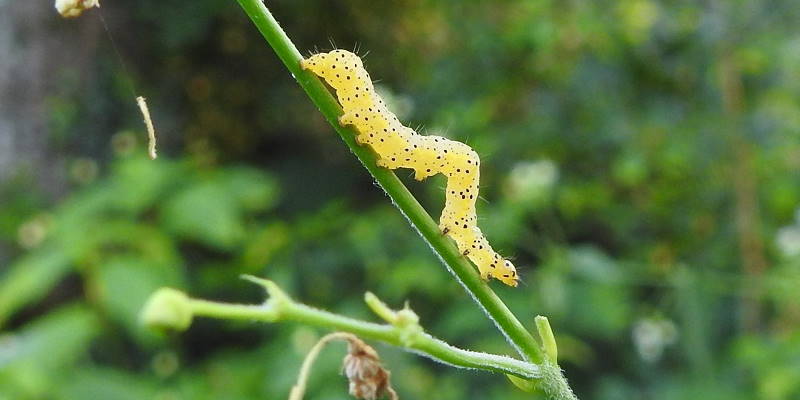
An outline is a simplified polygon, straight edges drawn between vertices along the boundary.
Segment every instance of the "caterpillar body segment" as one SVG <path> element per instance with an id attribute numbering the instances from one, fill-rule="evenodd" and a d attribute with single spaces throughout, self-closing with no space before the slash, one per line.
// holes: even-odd
<path id="1" fill-rule="evenodd" d="M 412 168 L 418 181 L 440 173 L 447 177 L 446 199 L 439 223 L 440 230 L 455 241 L 460 252 L 476 265 L 483 279 L 495 278 L 510 286 L 517 286 L 518 278 L 514 265 L 494 251 L 477 225 L 477 218 L 475 205 L 478 198 L 480 159 L 476 152 L 466 144 L 437 136 L 423 136 L 402 124 L 375 91 L 370 77 L 358 56 L 345 50 L 336 50 L 326 53 L 319 53 L 301 61 L 301 68 L 311 71 L 325 80 L 335 91 L 344 113 L 339 119 L 340 124 L 355 126 L 357 133 L 356 139 L 359 144 L 368 145 L 379 155 L 378 165 L 389 169 Z"/>

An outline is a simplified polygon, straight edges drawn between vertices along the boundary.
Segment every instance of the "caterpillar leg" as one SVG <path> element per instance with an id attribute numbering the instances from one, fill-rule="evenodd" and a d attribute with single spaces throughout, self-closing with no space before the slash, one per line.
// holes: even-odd
<path id="1" fill-rule="evenodd" d="M 491 279 L 491 275 L 488 270 L 482 270 L 484 271 L 479 271 L 479 272 L 481 279 L 485 281 L 489 281 Z"/>
<path id="2" fill-rule="evenodd" d="M 395 161 L 391 161 L 391 159 L 389 159 L 381 157 L 377 161 L 376 159 L 376 164 L 380 167 L 381 167 L 389 169 L 397 169 L 399 164 Z"/>
<path id="3" fill-rule="evenodd" d="M 338 117 L 339 126 L 356 126 L 356 134 L 355 139 L 359 145 L 363 145 L 367 144 L 372 145 L 374 140 L 369 139 L 375 137 L 373 125 L 374 126 L 379 124 L 375 122 L 374 114 L 370 111 L 360 110 L 349 111 Z M 373 122 L 370 124 L 370 116 L 373 116 Z"/>
<path id="4" fill-rule="evenodd" d="M 340 125 L 341 126 L 345 126 L 354 125 L 355 123 L 356 117 L 356 113 L 354 112 L 345 112 L 344 114 L 338 117 L 338 121 Z"/>
<path id="5" fill-rule="evenodd" d="M 321 71 L 329 66 L 328 55 L 325 53 L 318 53 L 305 58 L 300 61 L 300 66 L 302 70 L 310 70 L 317 75 L 322 76 Z"/>
<path id="6" fill-rule="evenodd" d="M 357 143 L 357 144 L 362 145 L 362 146 L 368 144 L 368 141 L 365 140 L 363 135 L 358 133 L 355 135 L 355 139 Z"/>

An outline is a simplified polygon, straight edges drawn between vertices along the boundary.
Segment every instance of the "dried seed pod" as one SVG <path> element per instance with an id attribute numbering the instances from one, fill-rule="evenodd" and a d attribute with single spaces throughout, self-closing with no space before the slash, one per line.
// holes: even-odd
<path id="1" fill-rule="evenodd" d="M 290 392 L 289 400 L 303 400 L 311 368 L 313 364 L 323 347 L 331 341 L 340 340 L 348 342 L 348 354 L 344 357 L 343 371 L 349 382 L 349 393 L 358 399 L 367 400 L 375 400 L 385 395 L 391 400 L 399 400 L 398 396 L 391 386 L 390 381 L 390 373 L 381 366 L 379 357 L 376 351 L 353 334 L 344 332 L 335 332 L 322 337 L 310 350 L 304 361 L 299 374 L 297 382 Z"/>

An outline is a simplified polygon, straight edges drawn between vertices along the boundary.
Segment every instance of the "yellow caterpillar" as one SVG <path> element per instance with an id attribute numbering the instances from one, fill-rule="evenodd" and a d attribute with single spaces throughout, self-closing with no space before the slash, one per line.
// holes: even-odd
<path id="1" fill-rule="evenodd" d="M 319 53 L 301 61 L 301 67 L 323 78 L 334 90 L 345 113 L 338 119 L 341 125 L 354 125 L 358 133 L 356 139 L 359 144 L 367 144 L 379 155 L 378 165 L 389 169 L 404 168 L 414 169 L 417 181 L 441 173 L 447 177 L 446 200 L 439 224 L 441 231 L 455 241 L 460 251 L 476 265 L 483 279 L 495 278 L 510 286 L 516 286 L 518 278 L 515 268 L 511 262 L 504 259 L 493 250 L 477 225 L 476 203 L 479 187 L 479 156 L 468 145 L 438 136 L 423 136 L 416 133 L 413 129 L 403 126 L 375 91 L 370 77 L 358 56 L 345 50 L 336 50 L 326 53 Z"/>

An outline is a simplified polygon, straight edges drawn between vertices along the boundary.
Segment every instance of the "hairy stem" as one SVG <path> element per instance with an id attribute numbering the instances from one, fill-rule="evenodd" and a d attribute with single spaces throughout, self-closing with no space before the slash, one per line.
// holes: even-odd
<path id="1" fill-rule="evenodd" d="M 282 29 L 261 0 L 237 0 L 269 44 L 309 97 L 359 160 L 388 195 L 396 206 L 420 234 L 447 267 L 494 322 L 502 333 L 524 358 L 534 363 L 540 363 L 543 359 L 541 350 L 534 338 L 486 283 L 481 280 L 471 263 L 459 253 L 455 245 L 440 232 L 438 226 L 414 197 L 392 171 L 377 166 L 375 154 L 368 147 L 359 146 L 355 140 L 355 133 L 352 129 L 340 126 L 337 119 L 343 112 L 338 102 L 319 79 L 310 72 L 301 70 L 299 63 L 303 57 Z"/>
<path id="2" fill-rule="evenodd" d="M 247 278 L 264 287 L 269 294 L 269 299 L 261 305 L 231 304 L 190 298 L 181 292 L 171 289 L 162 289 L 153 295 L 143 311 L 143 320 L 147 325 L 178 329 L 187 329 L 193 318 L 201 316 L 232 320 L 260 321 L 272 323 L 290 321 L 351 333 L 365 339 L 377 340 L 406 349 L 456 367 L 469 368 L 514 375 L 526 379 L 535 379 L 541 377 L 540 369 L 538 365 L 509 357 L 466 350 L 448 344 L 426 333 L 419 324 L 416 315 L 410 309 L 403 309 L 394 314 L 388 324 L 380 324 L 359 320 L 322 310 L 294 301 L 273 282 L 251 277 Z"/>

